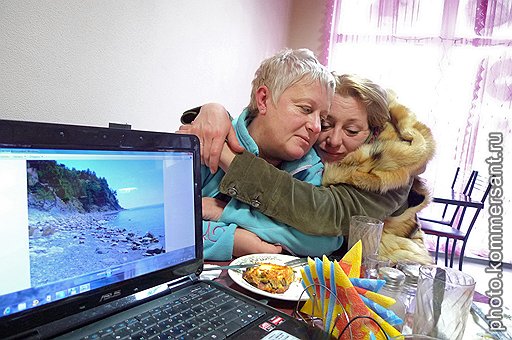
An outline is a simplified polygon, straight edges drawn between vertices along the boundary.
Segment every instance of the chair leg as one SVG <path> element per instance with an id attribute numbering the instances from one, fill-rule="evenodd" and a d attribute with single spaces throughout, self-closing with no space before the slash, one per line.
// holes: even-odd
<path id="1" fill-rule="evenodd" d="M 460 255 L 459 262 L 459 270 L 463 271 L 462 270 L 462 264 L 464 259 L 464 255 L 465 249 L 469 235 L 479 215 L 480 210 L 477 210 L 474 215 L 470 223 L 469 227 L 467 231 L 466 238 L 462 240 L 463 244 Z M 491 184 L 490 182 L 486 190 L 486 193 L 482 199 L 482 201 L 484 201 L 490 189 Z"/>
<path id="2" fill-rule="evenodd" d="M 450 262 L 450 268 L 454 268 L 453 267 L 454 256 L 456 248 L 456 244 L 457 240 L 455 239 L 453 239 L 452 242 L 453 242 L 451 251 Z"/>
<path id="3" fill-rule="evenodd" d="M 448 267 L 448 256 L 449 242 L 450 238 L 447 237 L 446 239 L 445 252 L 445 267 Z"/>
<path id="4" fill-rule="evenodd" d="M 439 252 L 440 242 L 440 238 L 441 237 L 437 236 L 436 248 L 435 255 L 435 262 L 437 265 Z"/>
<path id="5" fill-rule="evenodd" d="M 463 244 L 461 250 L 459 260 L 459 270 L 462 271 L 462 266 L 464 259 L 465 248 L 466 246 L 467 240 L 462 240 Z"/>

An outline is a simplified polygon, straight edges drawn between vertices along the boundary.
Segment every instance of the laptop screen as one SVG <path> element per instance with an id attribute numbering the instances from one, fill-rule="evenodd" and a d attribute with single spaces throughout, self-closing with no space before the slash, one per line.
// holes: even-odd
<path id="1" fill-rule="evenodd" d="M 7 279 L 0 280 L 0 318 L 37 308 L 111 285 L 190 262 L 198 259 L 197 235 L 195 226 L 196 212 L 195 203 L 194 152 L 187 150 L 171 150 L 149 151 L 128 149 L 118 150 L 103 150 L 56 148 L 22 148 L 2 147 L 0 151 L 0 238 L 3 242 L 0 248 L 0 276 Z"/>

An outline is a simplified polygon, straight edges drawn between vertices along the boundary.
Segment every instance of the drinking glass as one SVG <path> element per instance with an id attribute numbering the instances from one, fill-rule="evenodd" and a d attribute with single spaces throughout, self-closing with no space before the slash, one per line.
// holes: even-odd
<path id="1" fill-rule="evenodd" d="M 471 276 L 453 268 L 443 268 L 431 265 L 425 265 L 420 268 L 416 298 L 416 303 L 414 319 L 413 333 L 427 335 L 442 339 L 458 340 L 463 338 L 464 331 L 466 323 L 470 310 L 475 287 L 475 281 Z"/>
<path id="2" fill-rule="evenodd" d="M 377 219 L 365 216 L 361 216 L 352 216 L 350 220 L 349 231 L 348 249 L 351 249 L 356 242 L 360 240 L 362 241 L 362 258 L 365 259 L 370 255 L 377 254 L 382 234 L 383 226 L 383 222 Z"/>
<path id="3" fill-rule="evenodd" d="M 388 267 L 391 265 L 391 261 L 388 259 L 379 259 L 379 256 L 376 254 L 372 254 L 367 256 L 364 260 L 363 265 L 364 268 L 362 272 L 365 278 L 374 279 L 379 279 L 379 269 L 383 267 Z"/>

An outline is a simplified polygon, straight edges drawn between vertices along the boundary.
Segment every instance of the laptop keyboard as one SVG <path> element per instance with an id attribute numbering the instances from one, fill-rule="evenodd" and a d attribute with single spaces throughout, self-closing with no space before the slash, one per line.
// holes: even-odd
<path id="1" fill-rule="evenodd" d="M 179 298 L 167 300 L 161 305 L 123 321 L 104 328 L 82 339 L 136 339 L 140 340 L 155 339 L 223 339 L 233 334 L 251 323 L 265 314 L 265 310 L 228 294 L 209 285 L 200 284 L 185 288 L 191 290 Z"/>

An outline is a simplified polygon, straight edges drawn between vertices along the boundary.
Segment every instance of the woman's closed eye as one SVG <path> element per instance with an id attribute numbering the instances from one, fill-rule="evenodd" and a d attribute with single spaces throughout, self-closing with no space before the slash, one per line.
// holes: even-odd
<path id="1" fill-rule="evenodd" d="M 321 131 L 326 131 L 332 128 L 333 126 L 328 120 L 322 119 L 321 120 Z"/>
<path id="2" fill-rule="evenodd" d="M 364 130 L 352 129 L 354 128 L 345 128 L 343 129 L 346 135 L 350 137 L 354 137 L 356 136 Z"/>
<path id="3" fill-rule="evenodd" d="M 313 110 L 311 107 L 307 106 L 300 106 L 300 109 L 306 114 L 310 114 L 314 111 Z"/>

